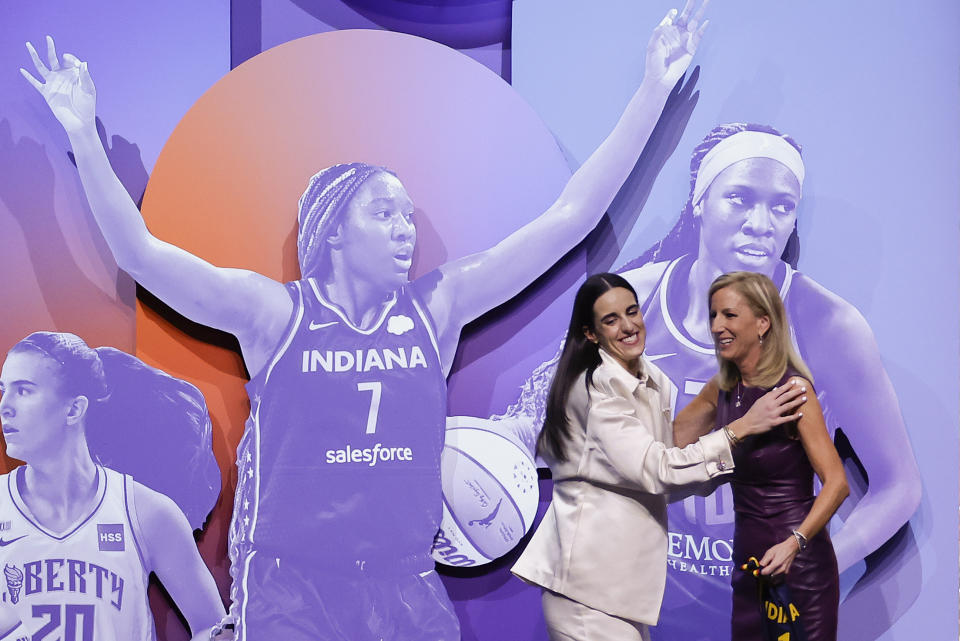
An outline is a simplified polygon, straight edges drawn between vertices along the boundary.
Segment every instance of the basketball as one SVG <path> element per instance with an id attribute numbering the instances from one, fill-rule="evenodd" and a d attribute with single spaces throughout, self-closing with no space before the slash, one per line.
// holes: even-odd
<path id="1" fill-rule="evenodd" d="M 481 565 L 497 559 L 511 550 L 532 526 L 539 500 L 538 478 L 535 464 L 527 450 L 513 437 L 498 430 L 496 421 L 466 416 L 447 417 L 446 439 L 441 461 L 443 500 L 443 518 L 431 552 L 435 560 L 446 565 L 465 567 Z"/>

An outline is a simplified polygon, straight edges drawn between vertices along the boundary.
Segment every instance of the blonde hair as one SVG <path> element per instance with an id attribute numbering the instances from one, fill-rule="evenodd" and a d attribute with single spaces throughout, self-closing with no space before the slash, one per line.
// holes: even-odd
<path id="1" fill-rule="evenodd" d="M 715 279 L 708 290 L 708 307 L 715 292 L 730 286 L 744 298 L 754 315 L 768 318 L 770 326 L 761 343 L 761 353 L 752 382 L 755 386 L 768 388 L 776 385 L 783 376 L 789 365 L 812 384 L 813 378 L 809 369 L 794 348 L 784 307 L 776 286 L 767 276 L 752 272 L 738 271 L 724 274 Z M 718 384 L 723 391 L 731 391 L 742 379 L 738 366 L 731 361 L 723 358 L 717 353 L 719 367 Z"/>

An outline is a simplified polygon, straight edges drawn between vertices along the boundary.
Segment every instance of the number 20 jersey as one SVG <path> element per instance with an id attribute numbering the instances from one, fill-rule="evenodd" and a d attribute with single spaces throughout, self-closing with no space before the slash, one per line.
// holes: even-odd
<path id="1" fill-rule="evenodd" d="M 148 574 L 141 555 L 142 543 L 133 496 L 133 479 L 98 465 L 96 501 L 91 511 L 62 532 L 54 532 L 41 525 L 28 508 L 18 490 L 18 481 L 26 470 L 23 466 L 0 478 L 0 561 L 2 594 L 0 607 L 14 609 L 22 624 L 5 635 L 0 631 L 2 641 L 59 641 L 148 641 L 156 639 L 146 591 Z"/>
<path id="2" fill-rule="evenodd" d="M 402 560 L 422 571 L 434 567 L 428 553 L 441 516 L 440 455 L 443 443 L 446 408 L 446 386 L 431 320 L 408 284 L 396 291 L 368 330 L 355 327 L 341 310 L 324 298 L 316 281 L 308 279 L 286 284 L 294 303 L 293 315 L 276 354 L 266 368 L 250 382 L 251 415 L 238 451 L 238 484 L 231 536 L 235 555 L 244 556 L 255 550 L 275 557 L 299 559 L 334 569 L 350 564 L 388 566 Z"/>

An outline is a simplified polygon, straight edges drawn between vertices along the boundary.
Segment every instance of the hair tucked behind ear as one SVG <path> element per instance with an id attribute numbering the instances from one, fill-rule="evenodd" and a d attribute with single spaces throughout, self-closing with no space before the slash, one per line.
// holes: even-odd
<path id="1" fill-rule="evenodd" d="M 110 347 L 91 349 L 80 337 L 67 333 L 36 332 L 17 343 L 9 352 L 34 351 L 57 362 L 60 387 L 66 394 L 87 396 L 89 403 L 84 423 L 87 446 L 92 457 L 103 465 L 119 472 L 129 474 L 143 484 L 175 501 L 195 528 L 200 528 L 217 500 L 221 486 L 220 471 L 211 448 L 211 424 L 203 396 L 195 386 L 147 365 L 135 357 Z"/>
<path id="2" fill-rule="evenodd" d="M 584 328 L 594 328 L 594 302 L 610 289 L 621 287 L 630 291 L 637 298 L 633 287 L 620 275 L 609 273 L 600 273 L 588 277 L 578 290 L 575 298 L 570 322 L 555 374 L 548 393 L 544 426 L 537 439 L 537 454 L 561 462 L 567 460 L 566 445 L 570 437 L 570 427 L 566 409 L 571 388 L 581 374 L 586 372 L 585 383 L 589 392 L 594 370 L 600 365 L 601 359 L 598 346 L 586 339 Z"/>

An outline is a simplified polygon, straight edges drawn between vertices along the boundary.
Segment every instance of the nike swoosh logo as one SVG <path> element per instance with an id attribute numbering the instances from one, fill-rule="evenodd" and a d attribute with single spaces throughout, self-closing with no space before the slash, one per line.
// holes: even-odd
<path id="1" fill-rule="evenodd" d="M 676 356 L 676 353 L 665 353 L 667 354 L 646 355 L 646 359 L 651 362 L 672 356 Z"/>
<path id="2" fill-rule="evenodd" d="M 319 329 L 337 324 L 340 321 L 334 321 L 322 323 L 318 323 L 311 321 L 309 325 L 309 330 L 313 331 Z"/>
<path id="3" fill-rule="evenodd" d="M 9 545 L 29 535 L 23 535 L 14 539 L 6 540 L 0 537 L 0 547 L 4 547 Z"/>

